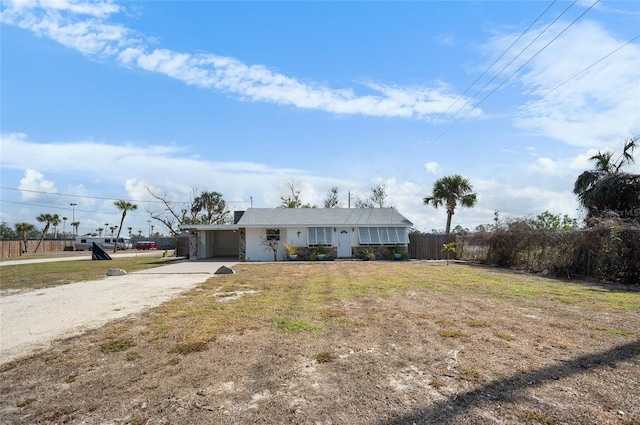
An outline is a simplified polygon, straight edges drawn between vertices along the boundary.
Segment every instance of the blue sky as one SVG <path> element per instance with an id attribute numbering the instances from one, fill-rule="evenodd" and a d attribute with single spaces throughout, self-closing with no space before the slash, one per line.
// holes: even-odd
<path id="1" fill-rule="evenodd" d="M 40 213 L 54 213 L 79 220 L 81 234 L 120 220 L 112 201 L 122 198 L 138 204 L 138 210 L 129 214 L 124 225 L 148 233 L 149 210 L 163 211 L 148 194 L 146 186 L 179 205 L 201 190 L 218 190 L 235 210 L 278 206 L 289 182 L 295 181 L 305 202 L 321 206 L 331 186 L 338 186 L 342 206 L 347 207 L 348 197 L 365 199 L 375 185 L 386 184 L 389 202 L 423 231 L 445 228 L 445 212 L 422 204 L 437 178 L 458 173 L 470 179 L 479 198 L 475 209 L 457 209 L 452 224 L 470 228 L 492 221 L 496 209 L 504 217 L 534 216 L 546 210 L 580 218 L 572 188 L 576 177 L 590 166 L 587 159 L 598 150 L 619 150 L 624 140 L 640 133 L 640 2 L 628 1 L 592 1 L 234 2 L 208 1 L 83 2 L 22 0 L 1 2 L 1 222 L 33 222 Z M 640 172 L 637 164 L 628 170 Z"/>

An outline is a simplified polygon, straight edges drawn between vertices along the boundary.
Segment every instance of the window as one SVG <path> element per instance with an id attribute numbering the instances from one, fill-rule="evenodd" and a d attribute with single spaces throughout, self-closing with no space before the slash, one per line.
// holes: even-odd
<path id="1" fill-rule="evenodd" d="M 274 240 L 279 241 L 280 239 L 280 229 L 267 229 L 266 232 L 266 238 L 269 242 L 269 240 Z"/>
<path id="2" fill-rule="evenodd" d="M 359 231 L 360 245 L 379 245 L 402 244 L 408 243 L 407 232 L 404 227 L 362 227 L 358 229 Z"/>
<path id="3" fill-rule="evenodd" d="M 333 228 L 327 227 L 312 227 L 308 229 L 308 245 L 333 245 Z"/>

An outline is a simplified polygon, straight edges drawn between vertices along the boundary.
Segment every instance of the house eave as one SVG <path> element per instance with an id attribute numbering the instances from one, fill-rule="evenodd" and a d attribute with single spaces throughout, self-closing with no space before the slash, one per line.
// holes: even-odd
<path id="1" fill-rule="evenodd" d="M 184 225 L 180 225 L 179 228 L 181 230 L 191 230 L 206 231 L 221 230 L 238 231 L 241 227 L 234 225 L 217 225 L 195 224 L 188 224 Z"/>

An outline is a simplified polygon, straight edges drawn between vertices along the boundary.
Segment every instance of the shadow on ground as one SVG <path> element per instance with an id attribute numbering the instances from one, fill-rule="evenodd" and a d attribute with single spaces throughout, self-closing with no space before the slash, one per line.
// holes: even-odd
<path id="1" fill-rule="evenodd" d="M 381 425 L 393 425 L 443 423 L 455 423 L 457 418 L 465 414 L 474 407 L 500 402 L 515 402 L 517 398 L 516 392 L 522 389 L 542 385 L 549 381 L 556 380 L 587 372 L 594 367 L 609 366 L 615 368 L 618 363 L 640 356 L 640 340 L 639 340 L 598 353 L 583 356 L 532 372 L 519 374 L 507 379 L 491 382 L 474 390 L 459 394 L 453 399 L 448 399 L 424 409 L 405 416 L 381 423 Z"/>

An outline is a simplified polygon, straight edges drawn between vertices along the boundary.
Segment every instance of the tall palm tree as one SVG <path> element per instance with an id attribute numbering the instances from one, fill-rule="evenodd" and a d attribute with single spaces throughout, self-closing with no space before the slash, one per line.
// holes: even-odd
<path id="1" fill-rule="evenodd" d="M 123 200 L 119 200 L 114 202 L 114 204 L 118 209 L 122 211 L 122 215 L 120 224 L 117 228 L 116 242 L 114 246 L 114 254 L 116 251 L 118 246 L 118 242 L 123 223 L 127 213 L 127 211 L 132 211 L 137 209 L 137 205 Z"/>
<path id="2" fill-rule="evenodd" d="M 589 159 L 594 165 L 594 169 L 585 171 L 579 175 L 575 182 L 573 192 L 577 196 L 580 203 L 587 211 L 588 217 L 601 214 L 607 210 L 619 212 L 636 207 L 640 202 L 640 176 L 622 172 L 622 167 L 635 162 L 633 155 L 634 150 L 638 147 L 640 136 L 626 140 L 622 152 L 616 161 L 614 158 L 614 152 L 609 151 L 603 152 L 599 151 Z"/>
<path id="3" fill-rule="evenodd" d="M 24 248 L 23 252 L 26 253 L 27 251 L 27 238 L 29 233 L 35 230 L 35 226 L 34 225 L 30 223 L 23 222 L 21 223 L 16 223 L 15 226 L 16 231 L 22 238 L 24 246 Z"/>
<path id="4" fill-rule="evenodd" d="M 432 196 L 423 198 L 424 205 L 431 205 L 435 208 L 445 205 L 447 213 L 446 234 L 449 237 L 452 217 L 454 215 L 456 207 L 459 203 L 461 207 L 466 207 L 470 208 L 476 205 L 477 199 L 477 194 L 473 193 L 473 188 L 468 179 L 458 175 L 446 176 L 439 179 L 434 183 L 433 187 Z"/>
<path id="5" fill-rule="evenodd" d="M 48 214 L 42 213 L 44 214 L 41 214 L 37 217 L 36 218 L 38 222 L 46 222 L 46 224 L 44 228 L 43 229 L 40 242 L 39 242 L 34 251 L 36 253 L 38 249 L 43 243 L 45 236 L 49 229 L 52 221 L 54 220 L 54 216 L 52 214 Z M 44 251 L 44 247 L 43 245 L 43 249 Z"/>

